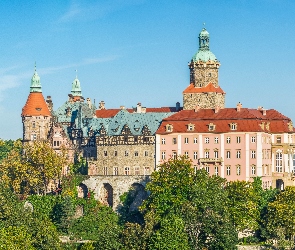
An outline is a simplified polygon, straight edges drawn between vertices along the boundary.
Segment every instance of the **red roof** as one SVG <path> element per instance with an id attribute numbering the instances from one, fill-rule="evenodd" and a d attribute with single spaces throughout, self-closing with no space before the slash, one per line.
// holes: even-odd
<path id="1" fill-rule="evenodd" d="M 45 101 L 42 93 L 38 92 L 33 92 L 29 94 L 29 95 L 26 103 L 22 110 L 22 116 L 51 116 L 51 114 Z"/>
<path id="2" fill-rule="evenodd" d="M 157 131 L 158 134 L 167 134 L 165 127 L 168 124 L 172 124 L 173 128 L 173 133 L 179 133 L 206 132 L 221 133 L 237 131 L 238 132 L 272 132 L 277 133 L 286 132 L 293 132 L 294 128 L 290 131 L 289 126 L 291 119 L 283 115 L 274 109 L 266 110 L 264 115 L 262 110 L 242 108 L 239 112 L 234 108 L 227 108 L 221 109 L 216 113 L 213 109 L 201 109 L 196 112 L 193 110 L 184 110 L 164 119 L 161 125 Z M 194 131 L 187 131 L 188 124 L 194 124 Z M 231 130 L 231 123 L 237 123 L 237 130 Z M 211 123 L 216 126 L 213 131 L 209 131 L 209 124 Z"/>
<path id="3" fill-rule="evenodd" d="M 113 117 L 122 109 L 103 109 L 101 110 L 96 110 L 96 117 L 101 118 L 108 118 Z M 146 108 L 146 113 L 155 112 L 177 112 L 176 109 L 176 107 L 161 107 L 159 108 Z M 125 109 L 130 113 L 136 112 L 136 108 L 134 109 Z M 180 109 L 182 109 L 181 107 Z"/>
<path id="4" fill-rule="evenodd" d="M 225 92 L 219 87 L 216 88 L 212 83 L 207 84 L 205 87 L 196 87 L 192 84 L 191 84 L 182 92 L 185 93 L 198 93 L 209 92 L 213 92 L 225 94 Z"/>

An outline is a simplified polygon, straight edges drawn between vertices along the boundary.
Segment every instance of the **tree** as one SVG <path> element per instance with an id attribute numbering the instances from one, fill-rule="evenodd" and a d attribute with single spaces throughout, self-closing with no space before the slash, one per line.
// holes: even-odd
<path id="1" fill-rule="evenodd" d="M 13 191 L 18 194 L 41 193 L 45 194 L 48 193 L 48 186 L 51 180 L 60 178 L 62 169 L 67 164 L 66 151 L 64 148 L 59 155 L 53 150 L 48 142 L 42 141 L 33 141 L 35 142 L 26 144 L 21 150 L 21 143 L 19 140 L 8 154 L 6 158 L 1 162 L 0 175 L 3 182 L 6 186 L 12 188 Z"/>
<path id="2" fill-rule="evenodd" d="M 260 212 L 259 211 L 259 195 L 255 190 L 251 182 L 241 181 L 235 181 L 233 182 L 229 182 L 226 187 L 227 194 L 229 199 L 227 204 L 231 217 L 236 228 L 240 231 L 247 229 L 254 230 L 258 229 L 259 225 Z"/>
<path id="3" fill-rule="evenodd" d="M 158 171 L 154 172 L 151 177 L 151 182 L 147 184 L 147 190 L 150 191 L 150 195 L 142 206 L 143 213 L 151 212 L 155 214 L 155 218 L 153 226 L 153 232 L 158 230 L 158 235 L 165 234 L 169 228 L 166 228 L 162 233 L 161 226 L 166 225 L 167 215 L 172 214 L 179 218 L 181 218 L 184 224 L 185 231 L 188 237 L 188 241 L 191 249 L 234 249 L 237 242 L 237 232 L 232 223 L 227 206 L 228 198 L 225 190 L 226 180 L 218 176 L 209 176 L 205 170 L 200 170 L 194 171 L 191 165 L 191 161 L 184 157 L 179 157 L 176 159 L 170 159 L 166 162 L 158 166 Z"/>
<path id="4" fill-rule="evenodd" d="M 286 187 L 284 191 L 283 191 L 278 194 L 273 202 L 269 203 L 267 210 L 266 223 L 268 230 L 274 239 L 281 241 L 281 244 L 288 244 L 289 247 L 294 246 L 295 228 L 295 187 L 291 187 Z"/>

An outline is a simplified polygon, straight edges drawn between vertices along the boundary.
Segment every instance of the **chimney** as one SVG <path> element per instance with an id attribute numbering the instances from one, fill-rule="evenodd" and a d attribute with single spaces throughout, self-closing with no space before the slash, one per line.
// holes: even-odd
<path id="1" fill-rule="evenodd" d="M 266 116 L 266 109 L 262 109 L 263 116 Z"/>
<path id="2" fill-rule="evenodd" d="M 257 110 L 262 111 L 263 109 L 263 107 L 262 106 L 258 106 Z"/>
<path id="3" fill-rule="evenodd" d="M 242 107 L 242 104 L 239 102 L 237 105 L 237 112 L 240 112 Z"/>
<path id="4" fill-rule="evenodd" d="M 49 110 L 51 112 L 53 109 L 53 103 L 51 97 L 52 96 L 47 96 L 46 102 Z"/>
<path id="5" fill-rule="evenodd" d="M 91 109 L 92 107 L 91 99 L 89 98 L 86 99 L 88 107 Z"/>
<path id="6" fill-rule="evenodd" d="M 214 110 L 215 113 L 218 113 L 220 109 L 219 105 L 218 107 L 217 105 L 216 108 Z"/>
<path id="7" fill-rule="evenodd" d="M 142 113 L 142 108 L 141 110 L 142 106 L 141 108 L 141 103 L 138 103 L 137 106 L 136 113 Z"/>
<path id="8" fill-rule="evenodd" d="M 176 102 L 176 111 L 178 112 L 180 109 L 180 103 L 178 102 Z"/>
<path id="9" fill-rule="evenodd" d="M 71 103 L 73 103 L 73 95 L 72 94 L 68 94 L 69 98 L 68 102 L 69 101 Z"/>
<path id="10" fill-rule="evenodd" d="M 105 102 L 103 101 L 102 100 L 99 104 L 98 110 L 99 109 L 100 110 L 104 110 L 105 108 Z"/>
<path id="11" fill-rule="evenodd" d="M 194 110 L 196 112 L 198 112 L 200 110 L 200 106 L 198 105 L 197 104 Z"/>
<path id="12" fill-rule="evenodd" d="M 126 108 L 124 107 L 126 106 L 121 105 L 120 108 L 121 110 Z"/>

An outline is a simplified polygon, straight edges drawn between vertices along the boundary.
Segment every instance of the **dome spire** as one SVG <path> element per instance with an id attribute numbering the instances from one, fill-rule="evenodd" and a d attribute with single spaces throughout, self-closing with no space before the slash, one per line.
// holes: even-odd
<path id="1" fill-rule="evenodd" d="M 33 92 L 37 92 L 42 93 L 42 88 L 39 75 L 38 74 L 36 70 L 36 63 L 35 61 L 34 72 L 34 73 L 31 80 L 30 90 L 31 94 Z"/>
<path id="2" fill-rule="evenodd" d="M 77 77 L 77 70 L 75 70 L 76 72 L 76 77 L 72 83 L 72 87 L 71 94 L 75 97 L 79 97 L 77 96 L 81 97 L 82 95 L 82 93 L 79 79 Z"/>

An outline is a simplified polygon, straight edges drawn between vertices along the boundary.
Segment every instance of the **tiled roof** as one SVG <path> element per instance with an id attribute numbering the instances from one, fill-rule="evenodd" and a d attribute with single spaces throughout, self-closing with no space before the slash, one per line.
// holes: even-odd
<path id="1" fill-rule="evenodd" d="M 172 112 L 160 112 L 138 113 L 130 113 L 127 109 L 121 109 L 114 117 L 108 118 L 101 118 L 84 119 L 83 128 L 83 134 L 86 138 L 91 129 L 95 135 L 99 135 L 102 128 L 104 128 L 106 132 L 106 135 L 110 136 L 115 135 L 121 135 L 123 128 L 127 125 L 133 135 L 140 135 L 145 127 L 147 127 L 151 135 L 155 134 L 156 131 L 160 125 L 163 118 L 167 117 L 173 114 Z"/>
<path id="2" fill-rule="evenodd" d="M 29 95 L 25 105 L 22 110 L 22 116 L 51 116 L 51 114 L 45 101 L 43 96 L 42 92 L 31 92 Z"/>
<path id="3" fill-rule="evenodd" d="M 214 133 L 237 132 L 271 132 L 275 133 L 288 132 L 293 132 L 294 130 L 290 131 L 289 127 L 291 119 L 283 115 L 274 109 L 266 110 L 264 115 L 262 110 L 242 108 L 239 112 L 234 108 L 227 108 L 223 109 L 220 109 L 216 114 L 213 109 L 201 109 L 196 112 L 193 110 L 184 110 L 164 119 L 163 122 L 157 131 L 158 134 L 166 134 L 165 126 L 168 124 L 173 124 L 173 133 L 198 132 L 206 133 L 210 132 Z M 187 131 L 188 124 L 194 124 L 194 131 Z M 213 131 L 209 131 L 209 124 L 211 123 L 216 126 Z M 236 130 L 231 130 L 231 123 L 237 123 L 237 126 Z"/>
<path id="4" fill-rule="evenodd" d="M 96 117 L 99 118 L 108 118 L 113 117 L 122 109 L 103 109 L 101 110 L 96 110 Z M 146 108 L 146 113 L 160 113 L 177 112 L 176 107 L 161 107 L 157 108 Z M 130 113 L 136 113 L 136 108 L 132 108 L 134 109 L 124 109 L 126 110 Z M 182 109 L 181 107 L 180 110 Z"/>
<path id="5" fill-rule="evenodd" d="M 185 93 L 198 93 L 209 92 L 213 92 L 225 94 L 225 92 L 219 87 L 216 88 L 212 83 L 207 84 L 205 87 L 196 87 L 192 84 L 191 84 L 182 92 Z"/>

